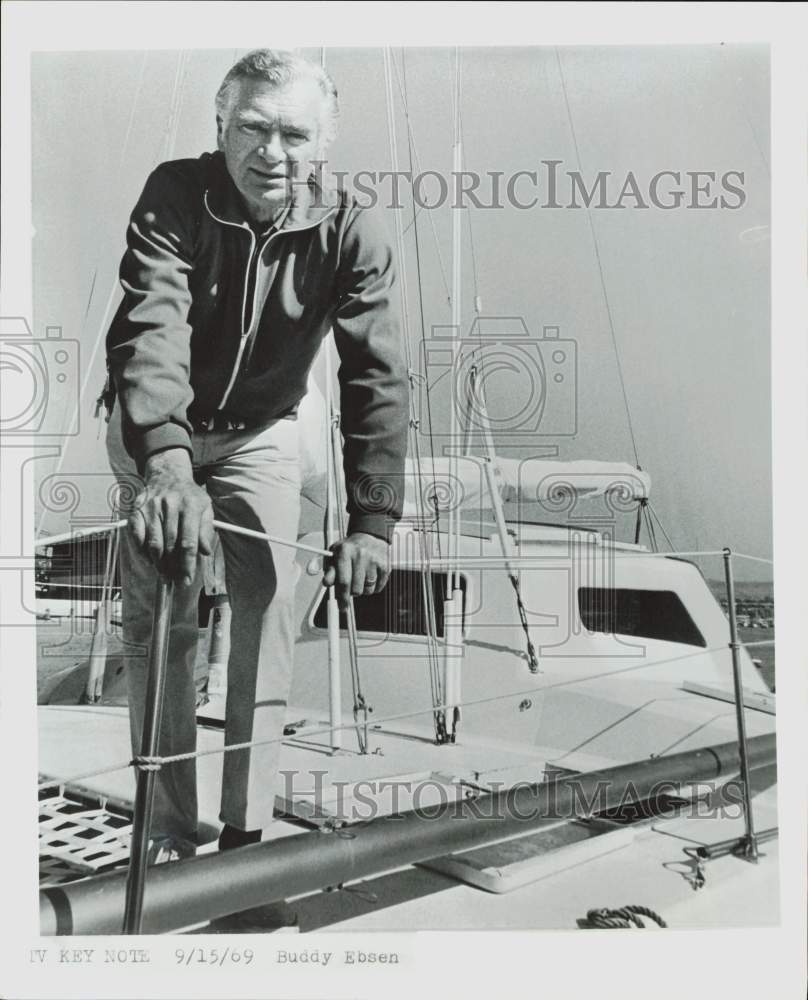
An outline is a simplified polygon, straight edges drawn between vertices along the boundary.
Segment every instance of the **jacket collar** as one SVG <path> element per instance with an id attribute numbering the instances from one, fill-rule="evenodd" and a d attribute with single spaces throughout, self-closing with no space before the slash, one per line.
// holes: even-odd
<path id="1" fill-rule="evenodd" d="M 335 180 L 332 175 L 318 168 L 317 172 L 310 175 L 306 184 L 298 183 L 293 185 L 291 199 L 280 219 L 279 231 L 292 231 L 316 227 L 339 206 L 340 199 Z M 210 215 L 220 223 L 248 227 L 249 221 L 242 198 L 228 172 L 223 153 L 211 153 L 209 181 L 204 197 L 205 205 Z"/>

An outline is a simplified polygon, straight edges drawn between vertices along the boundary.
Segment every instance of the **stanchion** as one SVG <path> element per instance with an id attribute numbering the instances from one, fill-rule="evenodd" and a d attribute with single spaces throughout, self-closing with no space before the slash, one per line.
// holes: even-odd
<path id="1" fill-rule="evenodd" d="M 149 653 L 144 723 L 141 744 L 141 758 L 157 756 L 164 696 L 167 654 L 174 582 L 159 576 L 156 588 L 151 641 Z M 124 935 L 141 933 L 143 900 L 153 807 L 156 770 L 140 767 L 138 771 L 128 874 L 127 878 L 123 930 Z"/>
<path id="2" fill-rule="evenodd" d="M 734 583 L 731 558 L 731 549 L 723 549 L 723 555 L 730 630 L 730 648 L 732 657 L 733 677 L 741 779 L 743 788 L 743 805 L 745 825 L 745 835 L 742 854 L 750 861 L 758 861 L 758 847 L 754 827 L 751 798 L 751 790 L 744 708 L 744 701 L 736 615 Z"/>

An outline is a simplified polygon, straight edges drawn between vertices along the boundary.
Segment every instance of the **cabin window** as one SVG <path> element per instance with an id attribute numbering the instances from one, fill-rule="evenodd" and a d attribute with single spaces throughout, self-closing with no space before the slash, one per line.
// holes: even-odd
<path id="1" fill-rule="evenodd" d="M 583 625 L 590 632 L 632 636 L 706 647 L 706 641 L 677 594 L 671 591 L 638 590 L 623 588 L 585 588 L 578 589 L 578 604 Z"/>
<path id="2" fill-rule="evenodd" d="M 409 636 L 424 636 L 428 634 L 428 618 L 424 601 L 422 572 L 410 570 L 393 570 L 383 593 L 369 596 L 355 596 L 353 600 L 358 631 Z M 432 594 L 437 636 L 444 637 L 444 603 L 447 591 L 445 574 L 432 573 Z M 327 595 L 324 594 L 316 609 L 312 621 L 314 628 L 327 630 Z M 466 577 L 460 576 L 460 586 L 463 596 L 463 614 L 465 622 L 466 595 Z M 347 627 L 346 615 L 340 611 L 340 629 L 344 631 Z"/>

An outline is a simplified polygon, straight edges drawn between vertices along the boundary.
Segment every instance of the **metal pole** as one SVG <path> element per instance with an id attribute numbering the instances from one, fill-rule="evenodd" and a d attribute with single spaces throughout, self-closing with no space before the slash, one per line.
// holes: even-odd
<path id="1" fill-rule="evenodd" d="M 111 618 L 111 596 L 116 568 L 120 536 L 120 529 L 117 529 L 108 540 L 101 597 L 97 608 L 89 659 L 88 677 L 85 691 L 81 699 L 80 704 L 95 704 L 100 701 L 103 693 L 103 683 L 108 650 L 108 631 Z"/>
<path id="2" fill-rule="evenodd" d="M 339 609 L 334 586 L 327 588 L 328 665 L 329 687 L 329 716 L 332 728 L 330 739 L 333 752 L 339 752 L 342 748 L 342 704 Z M 326 489 L 325 546 L 328 550 L 338 539 L 337 522 L 344 515 L 338 507 L 336 477 L 343 470 L 337 470 L 330 432 L 335 417 L 334 408 L 332 378 L 331 333 L 326 338 L 324 346 L 326 395 Z"/>
<path id="3" fill-rule="evenodd" d="M 217 594 L 214 599 L 213 605 L 210 616 L 209 627 L 210 639 L 208 657 L 208 678 L 206 688 L 208 695 L 215 694 L 222 695 L 226 693 L 227 685 L 227 671 L 230 649 L 230 632 L 232 613 L 227 594 Z"/>
<path id="4" fill-rule="evenodd" d="M 748 757 L 748 747 L 745 723 L 743 691 L 735 603 L 734 581 L 732 567 L 732 554 L 730 548 L 724 548 L 723 555 L 729 616 L 730 638 L 729 645 L 732 657 L 733 677 L 741 777 L 743 788 L 743 807 L 746 833 L 745 838 L 744 855 L 748 860 L 758 861 L 758 847 L 754 829 Z"/>
<path id="5" fill-rule="evenodd" d="M 108 650 L 109 602 L 104 594 L 99 602 L 96 612 L 93 634 L 90 647 L 88 676 L 84 691 L 80 699 L 80 704 L 87 705 L 97 704 L 101 699 L 103 692 L 103 682 Z"/>
<path id="6" fill-rule="evenodd" d="M 300 833 L 231 851 L 209 854 L 154 867 L 150 872 L 144 910 L 145 932 L 165 933 L 259 905 L 317 891 L 475 847 L 481 847 L 509 837 L 523 835 L 585 813 L 595 801 L 602 810 L 646 798 L 662 785 L 714 780 L 737 772 L 738 744 L 732 742 L 530 785 L 518 784 L 509 790 L 444 804 L 435 812 L 414 811 L 360 822 L 344 831 Z M 123 873 L 112 873 L 41 890 L 40 894 L 40 936 L 116 933 L 119 925 Z M 769 766 L 775 759 L 776 747 L 774 733 L 750 739 L 750 761 L 754 767 Z"/>
<path id="7" fill-rule="evenodd" d="M 728 855 L 737 853 L 739 844 L 737 837 L 728 840 L 700 846 L 692 849 L 692 853 L 701 858 L 709 860 Z M 772 827 L 756 833 L 756 844 L 760 844 L 775 838 L 779 833 L 779 827 Z"/>
<path id="8" fill-rule="evenodd" d="M 360 753 L 365 754 L 369 753 L 369 740 L 368 709 L 361 691 L 358 658 L 358 638 L 353 597 L 349 592 L 346 614 L 349 660 L 353 680 L 355 704 L 353 714 L 356 722 L 362 712 L 364 726 L 356 731 Z M 343 513 L 347 507 L 346 499 L 343 491 L 342 480 L 337 474 L 342 454 L 340 424 L 341 414 L 334 408 L 331 423 L 332 466 L 334 473 L 332 478 L 337 516 L 336 520 L 338 536 L 341 541 L 345 540 L 346 534 Z"/>
<path id="9" fill-rule="evenodd" d="M 448 553 L 453 562 L 447 574 L 444 606 L 444 695 L 447 706 L 446 725 L 449 742 L 455 743 L 460 715 L 459 704 L 462 700 L 460 662 L 463 652 L 462 621 L 463 599 L 460 584 L 459 564 L 462 514 L 458 491 L 458 502 L 450 506 L 448 512 Z M 459 432 L 457 408 L 462 402 L 458 395 L 457 374 L 461 356 L 462 288 L 461 217 L 457 205 L 452 208 L 452 287 L 451 291 L 452 357 L 452 393 L 450 403 L 450 432 L 449 473 L 451 482 L 458 483 Z M 462 170 L 462 146 L 460 124 L 460 79 L 461 69 L 459 48 L 455 48 L 454 112 L 453 178 L 459 177 Z"/>
<path id="10" fill-rule="evenodd" d="M 645 500 L 640 500 L 637 510 L 637 515 L 635 525 L 634 542 L 635 546 L 639 544 L 641 533 L 642 519 L 642 515 L 645 504 Z"/>
<path id="11" fill-rule="evenodd" d="M 141 743 L 141 757 L 157 756 L 164 696 L 166 665 L 174 583 L 159 575 L 157 580 L 149 655 L 143 731 Z M 140 767 L 138 771 L 128 874 L 127 874 L 123 929 L 124 934 L 141 934 L 143 899 L 153 806 L 156 771 Z"/>

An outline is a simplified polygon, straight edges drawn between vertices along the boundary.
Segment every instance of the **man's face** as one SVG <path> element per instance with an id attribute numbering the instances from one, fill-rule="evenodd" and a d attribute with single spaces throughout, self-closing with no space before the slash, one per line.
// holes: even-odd
<path id="1" fill-rule="evenodd" d="M 218 118 L 218 147 L 224 154 L 228 171 L 255 221 L 270 221 L 279 213 L 290 197 L 293 181 L 304 181 L 320 151 L 320 129 L 323 100 L 322 90 L 314 79 L 303 77 L 279 88 L 263 81 L 243 80 L 233 86 L 237 89 L 225 122 Z"/>

